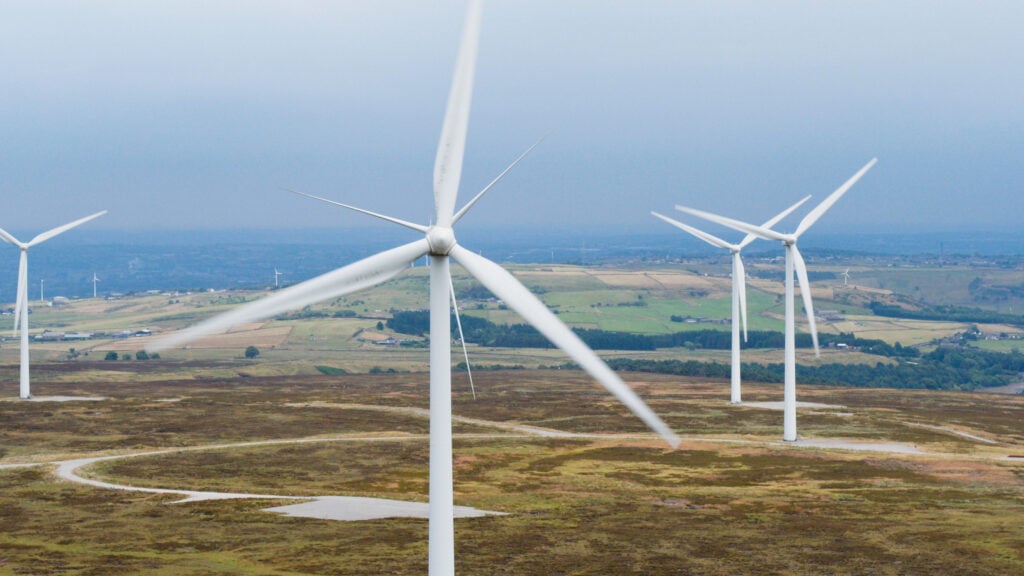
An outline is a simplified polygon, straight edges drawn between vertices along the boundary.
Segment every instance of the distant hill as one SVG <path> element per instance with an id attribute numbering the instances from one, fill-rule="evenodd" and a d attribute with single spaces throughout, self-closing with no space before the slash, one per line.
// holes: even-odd
<path id="1" fill-rule="evenodd" d="M 291 285 L 413 238 L 408 232 L 387 227 L 303 231 L 283 230 L 126 232 L 81 230 L 36 247 L 30 254 L 30 296 L 39 296 L 39 280 L 43 278 L 46 296 L 91 297 L 93 273 L 100 278 L 98 289 L 101 294 L 140 292 L 150 290 L 197 290 L 273 286 L 275 268 L 281 272 L 280 282 Z M 606 264 L 641 266 L 693 258 L 722 259 L 722 255 L 701 242 L 673 231 L 545 230 L 490 231 L 466 227 L 459 236 L 492 259 L 505 262 L 601 265 Z M 882 257 L 924 255 L 934 261 L 971 257 L 1023 259 L 1024 233 L 987 233 L 965 234 L 921 233 L 917 234 L 809 236 L 802 244 L 813 268 L 815 258 L 844 259 L 876 254 Z M 0 250 L 0 302 L 14 301 L 18 253 L 12 246 Z M 772 243 L 758 242 L 748 247 L 748 258 L 773 257 L 780 253 Z M 34 232 L 20 233 L 29 238 Z"/>

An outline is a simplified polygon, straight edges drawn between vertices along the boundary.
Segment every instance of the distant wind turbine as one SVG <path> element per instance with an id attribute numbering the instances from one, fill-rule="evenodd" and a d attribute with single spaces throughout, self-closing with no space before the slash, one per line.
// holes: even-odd
<path id="1" fill-rule="evenodd" d="M 873 159 L 806 215 L 792 234 L 785 234 L 763 227 L 682 206 L 675 206 L 679 210 L 740 231 L 754 234 L 762 238 L 781 241 L 786 248 L 785 297 L 785 353 L 784 376 L 784 441 L 797 441 L 795 371 L 795 301 L 793 280 L 794 268 L 798 278 L 816 356 L 820 356 L 810 288 L 805 263 L 797 247 L 797 240 L 876 163 L 877 159 Z"/>
<path id="2" fill-rule="evenodd" d="M 105 214 L 105 210 L 39 234 L 28 242 L 21 242 L 4 230 L 0 228 L 0 237 L 6 242 L 19 248 L 21 253 L 20 259 L 15 311 L 14 332 L 18 332 L 20 323 L 20 385 L 19 396 L 23 399 L 30 399 L 28 315 L 28 288 L 27 255 L 30 248 L 71 229 Z M 42 299 L 42 282 L 40 281 Z"/>
<path id="3" fill-rule="evenodd" d="M 456 213 L 455 205 L 463 163 L 481 15 L 481 2 L 470 0 L 435 163 L 434 176 L 434 220 L 428 227 L 339 203 L 329 202 L 421 232 L 425 238 L 385 251 L 268 296 L 164 338 L 153 346 L 153 350 L 168 349 L 207 334 L 223 331 L 229 327 L 371 287 L 392 278 L 422 256 L 430 256 L 430 375 L 429 574 L 433 576 L 454 575 L 454 539 L 452 466 L 451 348 L 450 311 L 451 279 L 449 257 L 455 258 L 468 272 L 571 357 L 672 446 L 678 446 L 679 438 L 634 392 L 534 295 L 505 269 L 457 244 L 452 227 L 526 154 L 527 150 Z"/>
<path id="4" fill-rule="evenodd" d="M 848 284 L 849 276 L 849 272 L 850 268 L 846 268 L 846 270 L 842 273 L 843 281 L 843 285 L 845 288 Z"/>
<path id="5" fill-rule="evenodd" d="M 93 299 L 97 298 L 97 283 L 100 281 L 96 273 L 94 271 L 94 275 L 92 279 L 93 287 Z"/>
<path id="6" fill-rule="evenodd" d="M 716 247 L 729 250 L 732 256 L 732 341 L 731 364 L 731 404 L 741 404 L 740 324 L 742 323 L 743 341 L 747 341 L 747 308 L 745 270 L 741 256 L 741 250 L 756 239 L 757 235 L 749 233 L 737 244 L 732 244 L 717 237 L 658 213 L 651 211 L 654 216 Z M 807 196 L 763 224 L 767 229 L 776 224 L 808 200 L 811 196 Z"/>
<path id="7" fill-rule="evenodd" d="M 275 288 L 279 288 L 279 278 L 282 274 L 275 268 L 274 270 Z"/>

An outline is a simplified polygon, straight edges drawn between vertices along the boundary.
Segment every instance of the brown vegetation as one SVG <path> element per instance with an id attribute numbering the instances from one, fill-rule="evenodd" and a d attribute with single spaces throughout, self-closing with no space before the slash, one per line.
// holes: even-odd
<path id="1" fill-rule="evenodd" d="M 476 375 L 478 401 L 459 390 L 454 397 L 455 414 L 464 417 L 607 435 L 603 438 L 544 439 L 473 423 L 456 426 L 456 503 L 509 512 L 508 516 L 461 520 L 456 525 L 458 574 L 649 574 L 1013 574 L 1024 568 L 1024 462 L 1004 458 L 1024 451 L 1020 429 L 1024 400 L 1013 396 L 800 387 L 801 399 L 844 407 L 800 410 L 802 436 L 910 443 L 931 455 L 905 455 L 802 448 L 780 443 L 781 412 L 728 405 L 727 383 L 644 375 L 632 384 L 687 440 L 679 450 L 669 450 L 586 376 L 573 370 L 486 372 Z M 168 362 L 119 362 L 116 369 L 145 371 L 147 379 L 165 374 L 164 381 L 106 383 L 92 378 L 88 363 L 39 365 L 36 383 L 48 394 L 107 396 L 103 403 L 0 402 L 0 463 L 55 460 L 78 455 L 263 439 L 338 437 L 347 441 L 195 451 L 110 461 L 83 472 L 126 483 L 166 487 L 314 495 L 345 494 L 424 500 L 426 492 L 427 421 L 414 411 L 373 408 L 427 408 L 427 375 L 405 374 L 227 378 L 198 381 L 172 378 L 191 366 Z M 426 572 L 426 522 L 399 519 L 352 523 L 281 517 L 260 511 L 268 501 L 222 501 L 167 505 L 170 497 L 97 489 L 56 480 L 47 467 L 0 469 L 0 573 L 77 574 L 407 574 Z M 780 386 L 745 387 L 749 401 L 779 400 Z M 14 370 L 4 366 L 0 397 L 15 396 Z M 946 426 L 998 440 L 991 445 L 943 430 Z M 386 435 L 396 440 L 363 442 L 357 439 Z M 67 382 L 70 365 L 81 376 Z"/>

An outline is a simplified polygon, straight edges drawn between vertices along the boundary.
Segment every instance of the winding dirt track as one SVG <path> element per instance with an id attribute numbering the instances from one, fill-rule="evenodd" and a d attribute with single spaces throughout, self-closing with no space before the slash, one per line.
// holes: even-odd
<path id="1" fill-rule="evenodd" d="M 263 509 L 292 516 L 351 521 L 401 517 L 428 518 L 428 503 L 373 498 L 338 496 L 311 497 L 307 496 L 199 491 L 182 489 L 138 487 L 101 481 L 79 475 L 79 470 L 97 462 L 202 450 L 213 450 L 285 444 L 339 442 L 426 441 L 427 435 L 403 435 L 390 437 L 368 436 L 321 437 L 236 443 L 150 451 L 119 455 L 76 459 L 46 463 L 0 465 L 0 469 L 50 464 L 57 464 L 56 475 L 65 480 L 104 489 L 123 490 L 157 494 L 174 494 L 182 497 L 172 503 L 230 499 L 291 500 L 299 503 Z M 695 442 L 724 443 L 880 452 L 898 454 L 928 454 L 909 444 L 889 442 L 852 442 L 839 439 L 805 439 L 794 443 L 718 438 L 684 437 L 684 441 Z M 494 428 L 507 432 L 494 434 L 460 434 L 459 438 L 468 439 L 544 437 L 619 440 L 652 439 L 653 434 L 635 435 L 579 434 L 520 424 L 488 421 L 454 416 L 456 422 Z M 310 406 L 395 412 L 428 418 L 429 411 L 416 408 L 402 408 L 355 404 L 311 403 L 297 406 Z M 456 505 L 455 518 L 462 518 L 504 514 Z M 953 430 L 946 431 L 987 443 L 994 441 Z"/>

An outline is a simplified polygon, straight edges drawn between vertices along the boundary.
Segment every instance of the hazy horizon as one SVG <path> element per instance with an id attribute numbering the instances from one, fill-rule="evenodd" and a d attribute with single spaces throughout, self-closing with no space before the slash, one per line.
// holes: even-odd
<path id="1" fill-rule="evenodd" d="M 35 301 L 42 278 L 48 296 L 91 297 L 93 273 L 99 274 L 99 294 L 152 290 L 248 288 L 272 285 L 274 269 L 282 271 L 284 284 L 297 283 L 415 238 L 414 232 L 384 225 L 375 230 L 334 228 L 291 231 L 272 230 L 175 232 L 145 231 L 130 233 L 89 230 L 63 235 L 33 248 L 29 257 L 29 293 Z M 723 273 L 728 272 L 728 254 L 674 229 L 626 232 L 553 230 L 530 232 L 469 227 L 460 236 L 463 245 L 499 262 L 645 266 L 663 266 L 666 262 L 695 258 L 718 260 Z M 949 257 L 979 256 L 996 263 L 1018 265 L 1024 254 L 1024 233 L 984 233 L 860 234 L 810 234 L 800 243 L 811 271 L 869 258 L 878 262 L 928 263 L 937 255 Z M 12 301 L 17 278 L 18 250 L 0 250 L 0 271 L 11 271 L 0 275 L 0 302 Z M 757 241 L 745 249 L 746 259 L 781 258 L 784 252 L 776 242 Z"/>
<path id="2" fill-rule="evenodd" d="M 465 202 L 527 146 L 548 133 L 548 138 L 466 217 L 465 226 L 550 226 L 668 227 L 650 217 L 650 209 L 668 214 L 679 203 L 761 221 L 807 193 L 821 199 L 874 156 L 880 163 L 817 224 L 814 233 L 866 230 L 1008 230 L 1018 225 L 1024 179 L 1018 165 L 1024 154 L 1024 36 L 1018 32 L 1024 9 L 1018 2 L 938 3 L 905 0 L 860 2 L 818 1 L 695 3 L 525 0 L 517 3 L 486 1 L 460 201 Z M 12 1 L 0 25 L 0 58 L 8 88 L 0 108 L 0 133 L 8 144 L 0 158 L 0 185 L 5 201 L 0 228 L 41 231 L 104 208 L 111 212 L 87 227 L 103 230 L 362 227 L 367 218 L 291 196 L 284 187 L 322 195 L 402 218 L 426 223 L 432 211 L 431 171 L 466 3 L 452 0 L 426 4 L 399 0 L 289 3 L 108 0 L 92 3 Z"/>

